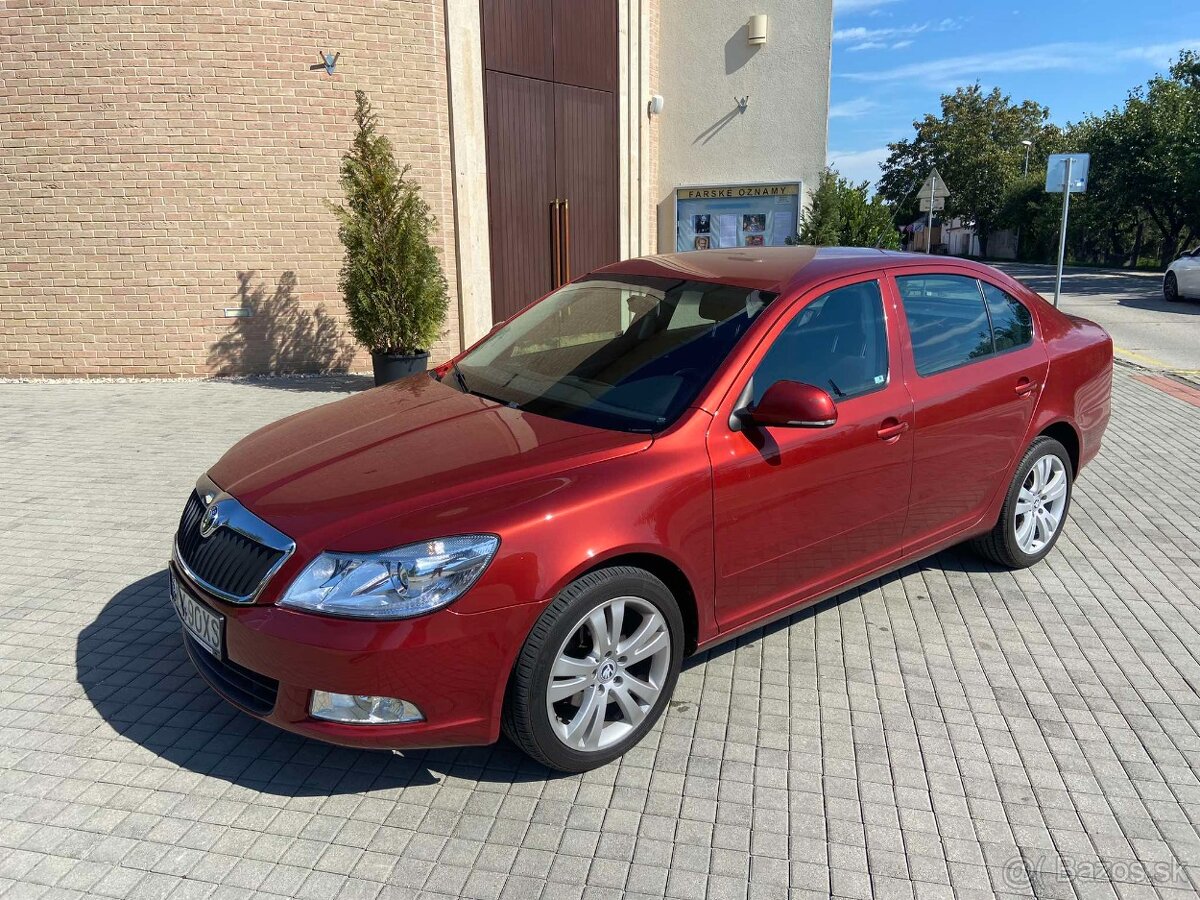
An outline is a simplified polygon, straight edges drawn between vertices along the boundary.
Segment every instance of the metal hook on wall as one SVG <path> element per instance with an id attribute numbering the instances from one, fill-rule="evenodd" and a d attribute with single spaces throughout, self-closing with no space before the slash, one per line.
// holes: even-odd
<path id="1" fill-rule="evenodd" d="M 747 109 L 750 96 L 748 95 L 740 98 L 735 98 L 739 113 L 744 113 Z"/>
<path id="2" fill-rule="evenodd" d="M 322 51 L 318 51 L 318 56 L 321 61 L 317 64 L 310 66 L 310 69 L 314 70 L 324 68 L 328 75 L 332 76 L 334 74 L 336 65 L 340 56 L 340 52 L 334 53 L 326 53 Z"/>

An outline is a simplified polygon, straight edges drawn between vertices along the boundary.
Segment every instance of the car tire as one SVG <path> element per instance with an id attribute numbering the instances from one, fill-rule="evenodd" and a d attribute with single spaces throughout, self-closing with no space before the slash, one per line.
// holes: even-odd
<path id="1" fill-rule="evenodd" d="M 604 765 L 633 748 L 657 722 L 670 698 L 681 668 L 684 639 L 683 619 L 676 599 L 662 581 L 646 571 L 634 567 L 616 566 L 586 574 L 568 585 L 542 613 L 526 639 L 513 670 L 505 700 L 501 726 L 509 739 L 535 760 L 552 769 L 575 774 Z"/>
<path id="2" fill-rule="evenodd" d="M 1069 454 L 1060 442 L 1044 435 L 1033 441 L 1018 465 L 1006 496 L 999 519 L 990 532 L 974 540 L 973 547 L 985 557 L 1010 569 L 1026 568 L 1040 561 L 1052 550 L 1063 530 L 1069 512 L 1074 478 L 1074 472 Z M 1061 476 L 1061 484 L 1056 479 Z"/>
<path id="3" fill-rule="evenodd" d="M 1169 302 L 1178 302 L 1183 299 L 1179 292 L 1177 277 L 1174 272 L 1167 272 L 1164 278 L 1163 287 L 1163 294 L 1165 299 Z"/>

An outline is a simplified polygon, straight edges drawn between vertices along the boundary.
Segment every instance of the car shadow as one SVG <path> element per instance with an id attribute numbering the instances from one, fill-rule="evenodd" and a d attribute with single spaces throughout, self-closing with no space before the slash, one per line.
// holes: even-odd
<path id="1" fill-rule="evenodd" d="M 199 676 L 183 648 L 178 620 L 168 600 L 168 582 L 165 568 L 118 591 L 77 638 L 75 675 L 90 702 L 114 731 L 181 769 L 266 793 L 291 797 L 328 796 L 433 784 L 447 777 L 502 783 L 545 781 L 561 775 L 535 763 L 504 739 L 491 747 L 399 752 L 344 748 L 301 737 L 260 722 L 225 702 Z"/>
<path id="2" fill-rule="evenodd" d="M 166 569 L 140 579 L 115 594 L 76 640 L 76 677 L 90 702 L 114 731 L 183 770 L 268 794 L 290 797 L 331 796 L 434 784 L 450 776 L 470 781 L 513 784 L 570 777 L 535 763 L 505 739 L 486 747 L 401 752 L 344 748 L 302 737 L 256 720 L 225 701 L 199 676 L 183 648 L 179 623 L 169 602 Z M 875 579 L 686 659 L 683 667 L 689 670 L 925 568 L 943 568 L 967 572 L 1005 571 L 968 552 L 952 549 Z"/>
<path id="3" fill-rule="evenodd" d="M 925 570 L 940 569 L 968 573 L 986 573 L 991 574 L 1009 572 L 1006 568 L 988 561 L 966 548 L 954 547 L 872 579 L 857 587 L 822 600 L 756 629 L 685 659 L 682 667 L 686 670 L 733 652 L 739 648 L 759 641 L 768 636 L 787 629 L 824 611 L 858 599 L 870 592 L 882 588 L 907 576 Z"/>
<path id="4" fill-rule="evenodd" d="M 1172 302 L 1166 300 L 1160 296 L 1156 298 L 1144 298 L 1134 297 L 1117 299 L 1118 305 L 1125 307 L 1149 311 L 1187 315 L 1200 315 L 1200 302 L 1187 298 Z"/>

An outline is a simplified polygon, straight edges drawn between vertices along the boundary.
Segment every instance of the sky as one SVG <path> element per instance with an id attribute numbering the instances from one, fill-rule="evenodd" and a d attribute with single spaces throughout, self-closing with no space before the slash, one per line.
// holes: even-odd
<path id="1" fill-rule="evenodd" d="M 888 143 L 913 136 L 912 122 L 927 113 L 940 111 L 939 95 L 978 81 L 988 90 L 997 86 L 1017 103 L 1029 98 L 1049 107 L 1053 123 L 1062 125 L 1121 104 L 1128 90 L 1165 69 L 1182 48 L 1200 49 L 1200 3 L 1190 0 L 1071 0 L 944 4 L 918 3 L 907 0 L 834 0 L 835 19 L 830 102 L 828 161 L 853 181 L 876 180 Z"/>

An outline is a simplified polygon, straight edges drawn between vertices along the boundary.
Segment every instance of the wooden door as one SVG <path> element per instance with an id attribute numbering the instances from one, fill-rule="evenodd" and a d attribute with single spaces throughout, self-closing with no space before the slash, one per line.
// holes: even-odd
<path id="1" fill-rule="evenodd" d="M 554 62 L 552 22 L 546 6 L 546 0 L 483 0 L 481 7 L 484 65 L 485 69 L 553 81 Z"/>
<path id="2" fill-rule="evenodd" d="M 550 82 L 492 71 L 486 71 L 488 189 L 493 318 L 499 322 L 515 313 L 551 288 L 552 266 L 551 202 L 555 195 L 554 127 L 554 85 Z"/>
<path id="3" fill-rule="evenodd" d="M 617 7 L 614 0 L 552 0 L 553 80 L 558 83 L 586 87 L 615 93 L 617 86 Z"/>
<path id="4" fill-rule="evenodd" d="M 616 261 L 618 254 L 617 166 L 616 149 L 616 97 L 613 93 L 557 83 L 555 87 L 555 155 L 556 195 L 568 202 L 563 217 L 565 223 L 564 250 L 568 263 L 564 280 Z"/>
<path id="5" fill-rule="evenodd" d="M 617 0 L 481 0 L 489 209 L 494 320 L 505 319 L 565 280 L 618 259 L 617 61 Z"/>

